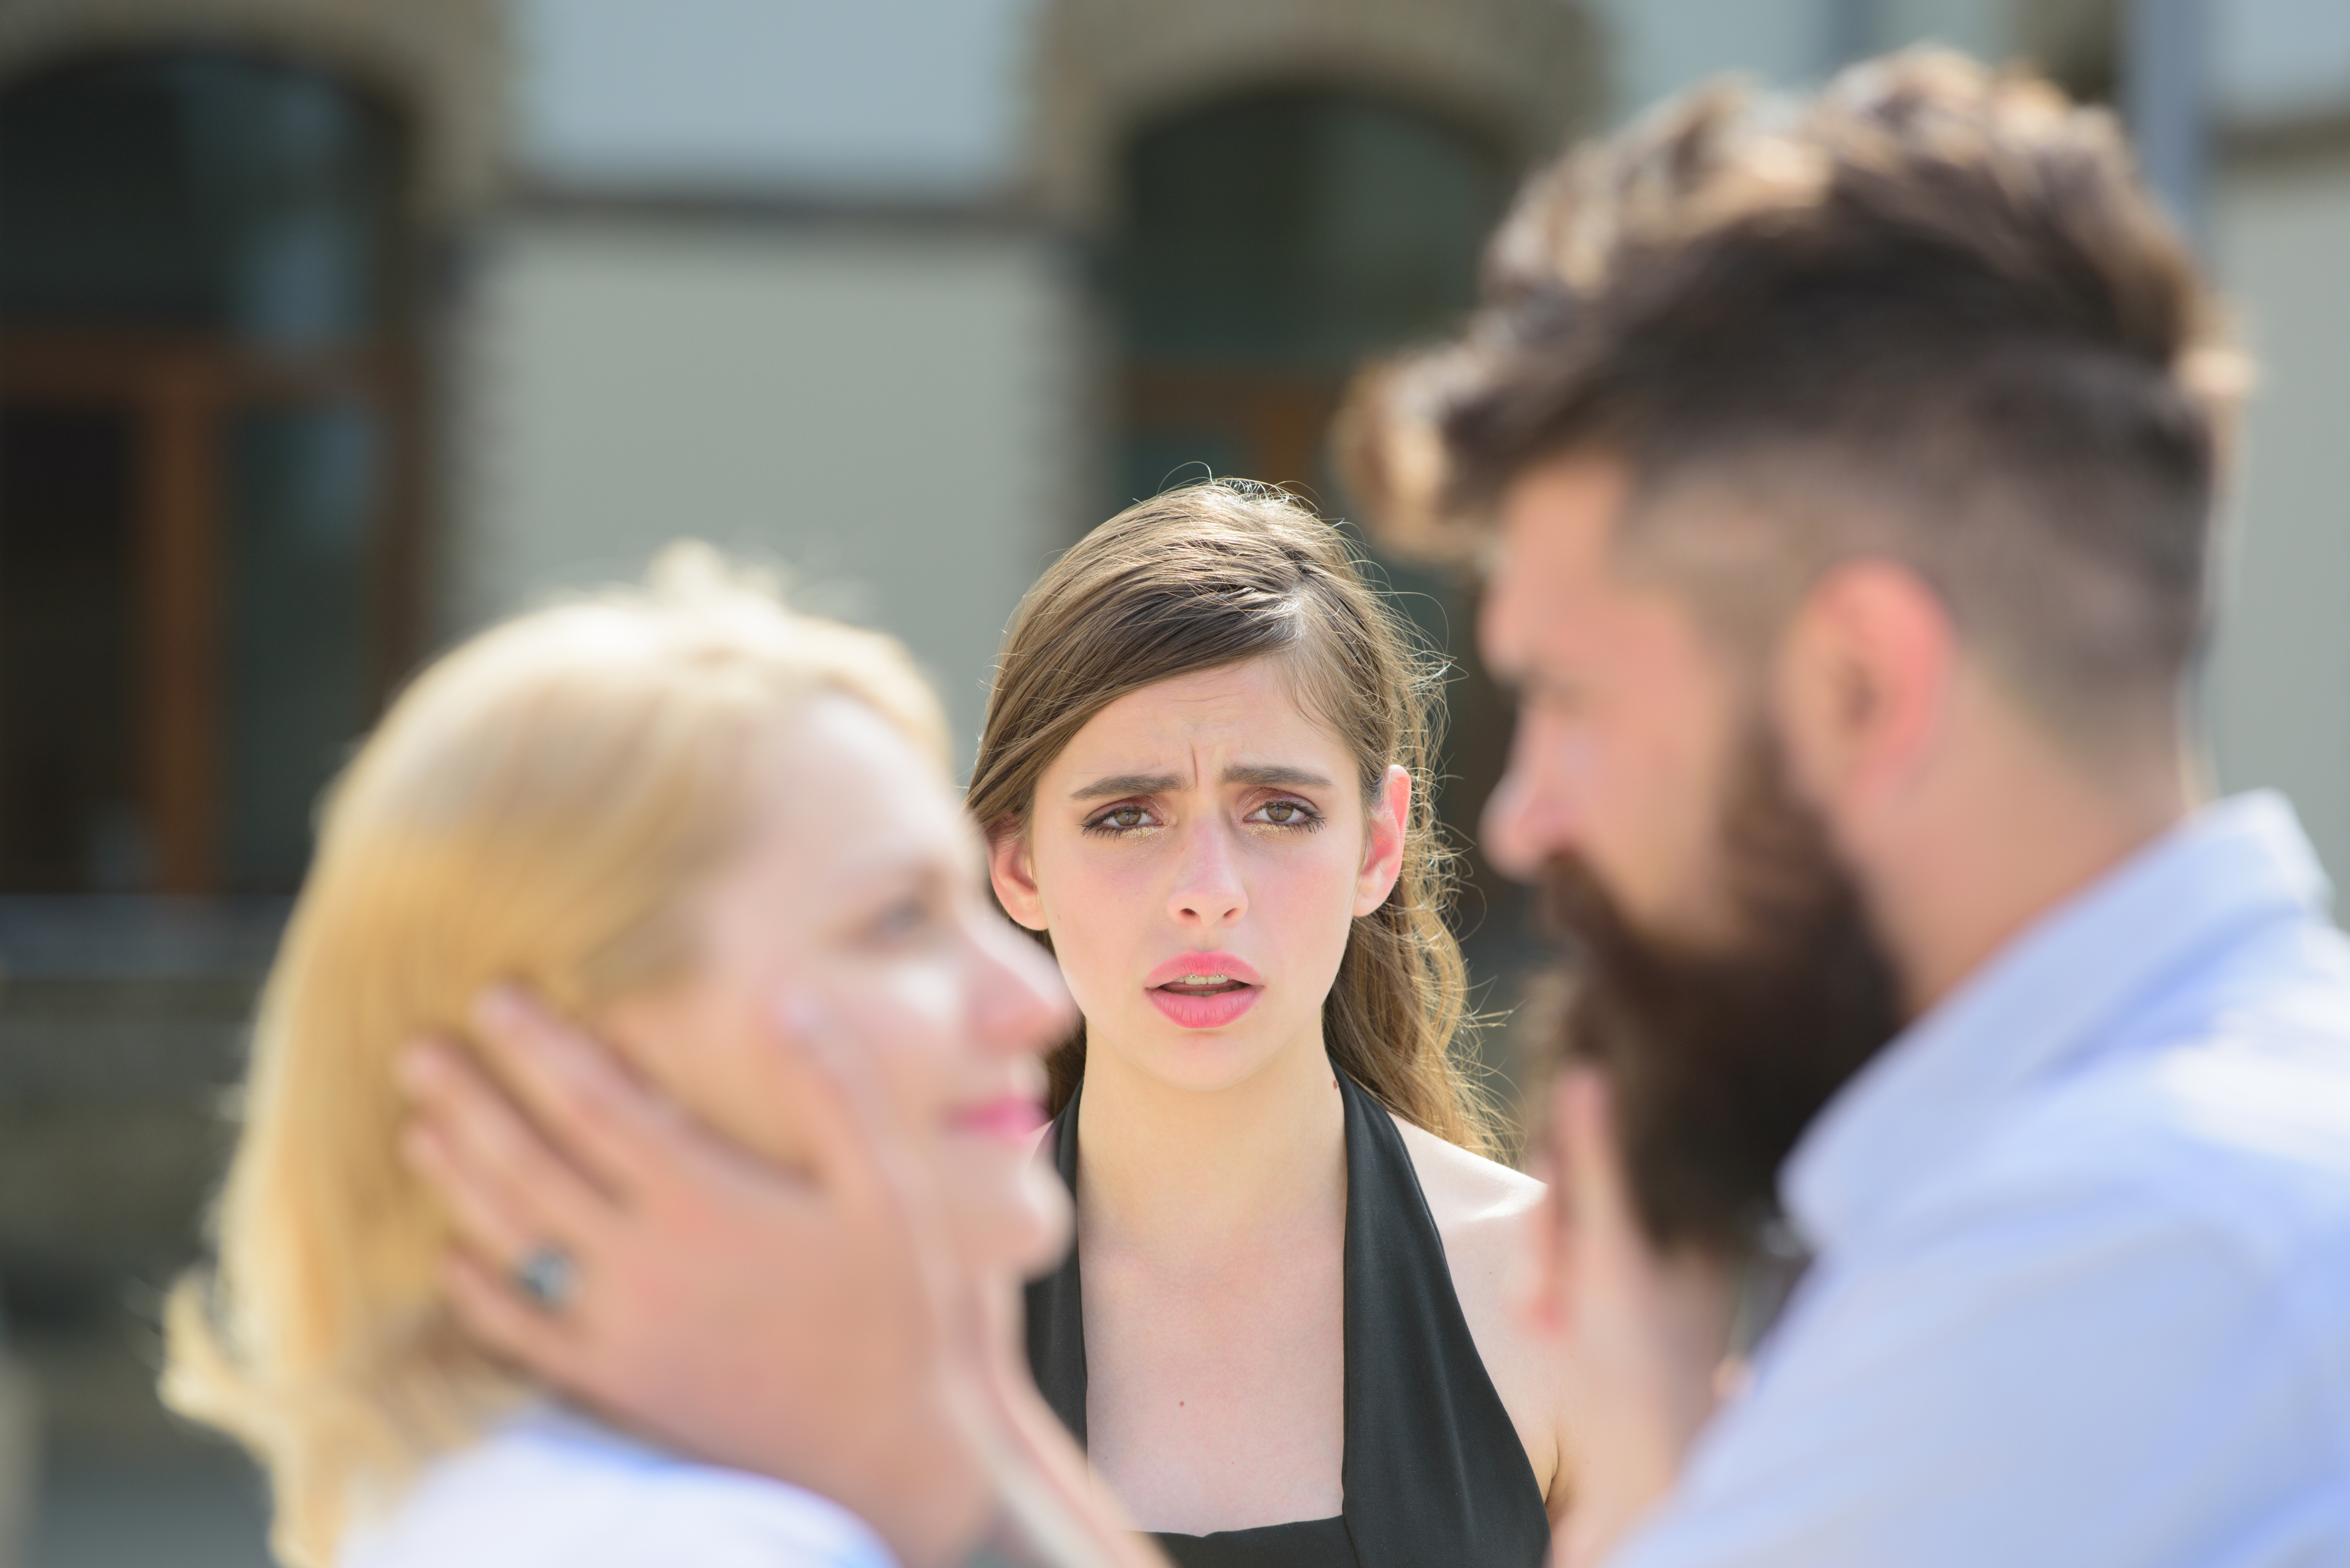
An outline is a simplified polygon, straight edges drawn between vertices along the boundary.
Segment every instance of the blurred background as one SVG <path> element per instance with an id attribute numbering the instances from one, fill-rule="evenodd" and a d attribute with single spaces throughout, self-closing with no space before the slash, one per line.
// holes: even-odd
<path id="1" fill-rule="evenodd" d="M 2342 0 L 0 0 L 0 1528 L 30 1564 L 255 1568 L 266 1560 L 261 1488 L 239 1456 L 173 1428 L 151 1397 L 158 1292 L 196 1251 L 251 995 L 303 868 L 318 787 L 415 661 L 493 617 L 568 585 L 633 574 L 663 539 L 690 532 L 803 568 L 825 607 L 903 635 L 943 687 L 969 752 L 999 630 L 1046 557 L 1127 501 L 1211 471 L 1297 483 L 1339 517 L 1322 431 L 1349 368 L 1367 353 L 1439 332 L 1471 301 L 1478 246 L 1528 164 L 1717 70 L 1800 88 L 1854 57 L 1925 39 L 2037 66 L 2127 117 L 2158 182 L 2220 276 L 2263 367 L 2231 511 L 2230 605 L 2205 702 L 2223 783 L 2287 789 L 2332 865 L 2350 865 L 2350 12 Z M 1445 812 L 1465 828 L 1497 770 L 1506 718 L 1468 654 L 1469 606 L 1443 581 L 1392 569 L 1405 607 L 1460 661 Z M 1461 917 L 1489 1005 L 1506 1008 L 1532 953 L 1511 896 L 1477 876 Z"/>

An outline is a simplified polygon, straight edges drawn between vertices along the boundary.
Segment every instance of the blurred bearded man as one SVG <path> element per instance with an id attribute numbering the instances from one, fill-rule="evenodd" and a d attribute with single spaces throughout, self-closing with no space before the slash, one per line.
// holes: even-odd
<path id="1" fill-rule="evenodd" d="M 2325 920 L 2324 877 L 2287 805 L 2269 794 L 2204 804 L 2185 712 L 2206 617 L 2219 433 L 2236 373 L 2189 256 L 2142 189 L 2109 116 L 1946 55 L 1918 54 L 1855 68 L 1800 109 L 1703 93 L 1536 177 L 1492 246 L 1485 302 L 1459 342 L 1367 376 L 1341 439 L 1358 489 L 1401 542 L 1482 557 L 1482 646 L 1523 704 L 1509 772 L 1488 809 L 1483 846 L 1496 865 L 1547 885 L 1581 957 L 1547 1136 L 1556 1184 L 1538 1236 L 1532 1309 L 1552 1328 L 1588 1432 L 1561 1559 L 1628 1568 L 2350 1563 L 2350 948 Z M 1814 1257 L 1725 1404 L 1715 1383 L 1740 1276 L 1783 1214 Z M 2338 703 L 2338 671 L 2309 695 Z"/>

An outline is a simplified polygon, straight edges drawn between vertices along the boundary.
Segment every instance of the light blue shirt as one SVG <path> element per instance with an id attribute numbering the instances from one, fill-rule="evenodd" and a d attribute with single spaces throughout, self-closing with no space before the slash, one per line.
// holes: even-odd
<path id="1" fill-rule="evenodd" d="M 1749 1390 L 1711 1423 L 1673 1496 L 1614 1559 L 1610 1568 L 1768 1564 L 1801 1568 L 2275 1568 L 2350 1564 L 2350 943 L 2324 919 L 2327 885 L 2288 805 L 2261 793 L 2210 806 L 2026 929 L 1887 1048 L 1829 1104 L 1782 1173 L 1783 1194 L 1816 1261 L 1759 1355 Z"/>
<path id="2" fill-rule="evenodd" d="M 564 1410 L 534 1409 L 429 1466 L 387 1516 L 354 1529 L 338 1556 L 338 1568 L 896 1568 L 888 1549 L 858 1517 L 819 1495 L 764 1477 L 704 1464 L 641 1444 Z"/>

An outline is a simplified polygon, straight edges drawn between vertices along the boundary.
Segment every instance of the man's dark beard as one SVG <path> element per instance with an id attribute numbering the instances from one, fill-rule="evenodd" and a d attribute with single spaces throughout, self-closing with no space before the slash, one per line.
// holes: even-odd
<path id="1" fill-rule="evenodd" d="M 1556 859 L 1545 876 L 1546 902 L 1574 953 L 1564 1026 L 1566 1055 L 1599 1064 L 1608 1072 L 1636 1204 L 1644 1227 L 1659 1246 L 1691 1244 L 1728 1256 L 1744 1250 L 1776 1210 L 1776 1173 L 1804 1130 L 1834 1093 L 1900 1028 L 1897 978 L 1866 914 L 1857 888 L 1835 856 L 1817 815 L 1792 795 L 1773 738 L 1760 732 L 1748 744 L 1721 824 L 1720 863 L 1731 940 L 1704 946 L 1635 929 L 1579 857 Z"/>

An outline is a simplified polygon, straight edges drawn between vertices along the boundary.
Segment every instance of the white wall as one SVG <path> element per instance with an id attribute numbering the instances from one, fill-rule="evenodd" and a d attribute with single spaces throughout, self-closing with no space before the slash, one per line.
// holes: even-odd
<path id="1" fill-rule="evenodd" d="M 994 192 L 1017 177 L 1033 0 L 511 0 L 518 67 L 516 157 L 527 175 L 566 185 L 659 187 L 925 200 Z"/>
<path id="2" fill-rule="evenodd" d="M 2350 147 L 2334 158 L 2225 171 L 2218 184 L 2211 215 L 2219 273 L 2259 362 L 2259 381 L 2245 429 L 2226 598 L 2206 695 L 2221 784 L 2230 790 L 2269 784 L 2291 795 L 2334 875 L 2350 878 Z"/>
<path id="3" fill-rule="evenodd" d="M 1881 50 L 1932 42 L 1956 48 L 1996 65 L 2016 49 L 2014 5 L 2008 0 L 1877 0 L 1871 25 L 1871 48 Z"/>
<path id="4" fill-rule="evenodd" d="M 1930 40 L 1997 61 L 2014 48 L 2012 0 L 1589 0 L 1610 51 L 1610 92 L 1613 118 L 1625 119 L 1672 93 L 1721 72 L 1742 72 L 1780 88 L 1799 88 L 1818 83 L 1841 63 L 1838 49 L 1856 44 L 1871 54 Z"/>
<path id="5" fill-rule="evenodd" d="M 904 637 L 938 680 L 968 753 L 974 742 L 985 680 L 1004 620 L 1050 551 L 1071 537 L 1068 429 L 1066 287 L 1055 255 L 1035 237 L 984 231 L 847 233 L 789 225 L 537 216 L 510 220 L 484 254 L 473 293 L 461 515 L 442 565 L 453 632 L 566 585 L 633 576 L 663 540 L 689 534 L 794 562 L 833 588 L 824 600 Z"/>
<path id="6" fill-rule="evenodd" d="M 1620 120 L 1645 109 L 1667 95 L 1724 71 L 1742 72 L 1781 87 L 1817 79 L 1827 67 L 1833 30 L 1825 0 L 1592 0 L 1608 50 L 1612 118 Z"/>
<path id="7" fill-rule="evenodd" d="M 2341 0 L 2225 0 L 2211 11 L 2211 89 L 2217 113 L 2226 120 L 2291 118 L 2336 111 L 2350 104 L 2350 5 Z"/>

